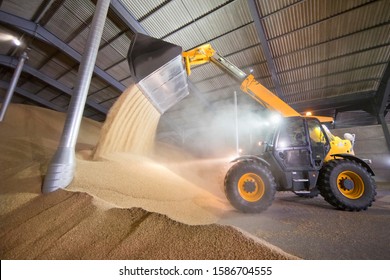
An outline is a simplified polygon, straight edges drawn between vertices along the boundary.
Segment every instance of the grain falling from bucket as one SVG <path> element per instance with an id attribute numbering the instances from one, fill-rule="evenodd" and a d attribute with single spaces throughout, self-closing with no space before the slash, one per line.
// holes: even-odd
<path id="1" fill-rule="evenodd" d="M 109 111 L 107 118 L 103 126 L 99 140 L 93 154 L 93 159 L 97 160 L 107 155 L 118 152 L 127 152 L 146 156 L 150 155 L 153 151 L 156 131 L 160 116 L 160 114 L 147 99 L 136 85 L 133 85 L 124 91 Z"/>
<path id="2" fill-rule="evenodd" d="M 172 171 L 165 165 L 154 160 L 157 153 L 164 149 L 155 143 L 156 130 L 161 115 L 144 95 L 140 89 L 134 85 L 125 90 L 112 107 L 103 126 L 96 146 L 92 154 L 92 161 L 85 158 L 78 158 L 76 177 L 67 190 L 86 192 L 120 208 L 140 207 L 148 211 L 160 213 L 166 215 L 174 220 L 194 225 L 199 224 L 209 224 L 216 221 L 222 209 L 226 208 L 225 203 L 208 191 L 203 189 Z M 168 152 L 168 161 L 172 161 L 172 154 Z"/>

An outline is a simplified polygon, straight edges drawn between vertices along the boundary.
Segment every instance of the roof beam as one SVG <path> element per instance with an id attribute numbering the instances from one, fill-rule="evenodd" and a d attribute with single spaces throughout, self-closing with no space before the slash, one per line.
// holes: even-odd
<path id="1" fill-rule="evenodd" d="M 56 80 L 53 79 L 39 71 L 25 64 L 23 67 L 23 72 L 27 73 L 33 76 L 55 88 L 60 91 L 65 93 L 69 96 L 72 96 L 74 90 L 70 88 L 61 83 Z M 0 55 L 0 65 L 9 66 L 7 67 L 15 68 L 17 64 L 17 60 L 15 58 L 3 55 Z M 108 112 L 107 108 L 95 102 L 88 100 L 87 100 L 86 104 L 98 111 L 104 114 Z"/>
<path id="2" fill-rule="evenodd" d="M 0 10 L 0 22 L 4 24 L 9 24 L 18 29 L 34 37 L 44 41 L 54 46 L 55 46 L 75 60 L 79 62 L 81 61 L 82 55 L 68 45 L 50 32 L 38 24 L 33 22 L 10 14 Z M 95 65 L 94 70 L 94 74 L 102 79 L 119 91 L 122 92 L 124 91 L 126 87 L 107 73 L 102 69 Z"/>
<path id="3" fill-rule="evenodd" d="M 389 102 L 390 92 L 390 62 L 389 62 L 384 72 L 376 93 L 375 100 L 375 109 L 378 111 L 375 113 L 383 115 Z"/>
<path id="4" fill-rule="evenodd" d="M 388 150 L 389 152 L 390 150 L 390 133 L 385 119 L 386 109 L 387 108 L 389 104 L 390 90 L 390 64 L 389 62 L 385 71 L 379 86 L 375 97 L 375 110 L 377 110 L 376 115 L 378 119 L 378 122 L 381 124 L 386 142 Z"/>
<path id="5" fill-rule="evenodd" d="M 41 26 L 45 26 L 50 20 L 52 17 L 58 10 L 64 4 L 65 0 L 54 0 L 47 3 L 43 3 L 40 5 L 46 5 L 45 10 L 43 11 L 41 11 L 40 16 L 37 18 L 32 18 L 33 21 L 41 25 Z"/>
<path id="6" fill-rule="evenodd" d="M 39 6 L 36 13 L 33 15 L 32 20 L 33 21 L 37 23 L 39 23 L 41 20 L 46 14 L 49 9 L 51 9 L 53 4 L 55 0 L 44 0 Z M 54 14 L 53 12 L 52 14 Z"/>
<path id="7" fill-rule="evenodd" d="M 37 103 L 42 105 L 53 110 L 55 110 L 61 112 L 66 112 L 66 109 L 62 107 L 56 105 L 50 102 L 45 99 L 33 94 L 22 88 L 16 86 L 15 91 L 17 94 Z M 7 89 L 9 88 L 9 83 L 5 81 L 0 81 L 0 88 Z"/>
<path id="8" fill-rule="evenodd" d="M 146 31 L 145 30 L 129 11 L 124 7 L 121 1 L 117 0 L 111 0 L 110 7 L 130 29 L 135 33 L 141 33 L 147 35 L 148 35 Z"/>
<path id="9" fill-rule="evenodd" d="M 255 26 L 264 54 L 266 58 L 267 64 L 271 74 L 271 77 L 275 86 L 275 90 L 277 95 L 282 99 L 285 97 L 282 91 L 281 86 L 279 79 L 277 75 L 276 66 L 274 61 L 272 55 L 268 42 L 265 28 L 262 22 L 261 15 L 259 11 L 260 7 L 259 8 L 255 0 L 247 0 L 248 5 L 254 21 Z"/>

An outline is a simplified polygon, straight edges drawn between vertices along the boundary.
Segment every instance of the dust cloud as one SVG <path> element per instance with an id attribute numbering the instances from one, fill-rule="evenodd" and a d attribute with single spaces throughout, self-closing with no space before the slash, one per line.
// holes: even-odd
<path id="1" fill-rule="evenodd" d="M 242 92 L 237 92 L 238 101 L 237 108 L 234 103 L 233 92 L 231 94 L 227 99 L 206 104 L 193 95 L 182 100 L 177 108 L 170 112 L 169 111 L 162 116 L 158 127 L 158 131 L 173 131 L 170 124 L 183 123 L 186 128 L 184 134 L 172 133 L 168 135 L 166 142 L 174 142 L 179 147 L 197 157 L 206 158 L 219 158 L 237 156 L 237 147 L 247 154 L 258 154 L 262 152 L 257 143 L 266 141 L 271 132 L 272 134 L 274 126 L 270 120 L 269 111 L 265 110 L 261 105 Z"/>

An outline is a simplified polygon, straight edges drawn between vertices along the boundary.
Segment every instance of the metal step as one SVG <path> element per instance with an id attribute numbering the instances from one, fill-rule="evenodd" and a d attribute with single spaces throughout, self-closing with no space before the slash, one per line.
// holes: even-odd
<path id="1" fill-rule="evenodd" d="M 309 182 L 309 179 L 293 179 L 294 182 Z"/>

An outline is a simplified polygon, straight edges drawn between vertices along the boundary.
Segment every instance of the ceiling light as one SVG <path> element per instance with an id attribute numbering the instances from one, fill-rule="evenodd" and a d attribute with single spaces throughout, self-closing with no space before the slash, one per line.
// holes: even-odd
<path id="1" fill-rule="evenodd" d="M 13 38 L 13 42 L 16 46 L 20 46 L 21 45 L 21 41 L 19 40 L 15 37 Z"/>

